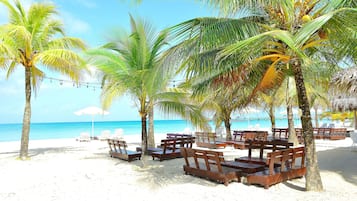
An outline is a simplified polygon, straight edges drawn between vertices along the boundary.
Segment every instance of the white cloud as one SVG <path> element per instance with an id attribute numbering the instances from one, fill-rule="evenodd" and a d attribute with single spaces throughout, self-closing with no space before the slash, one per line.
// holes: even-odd
<path id="1" fill-rule="evenodd" d="M 71 14 L 67 12 L 63 11 L 61 11 L 61 16 L 65 25 L 65 26 L 68 30 L 67 29 L 67 34 L 71 35 L 74 34 L 79 34 L 88 33 L 90 30 L 91 29 L 89 24 L 86 22 L 82 20 L 77 18 Z"/>

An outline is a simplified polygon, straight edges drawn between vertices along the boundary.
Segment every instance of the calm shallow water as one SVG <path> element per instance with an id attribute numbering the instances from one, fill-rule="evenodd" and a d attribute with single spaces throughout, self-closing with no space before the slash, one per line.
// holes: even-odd
<path id="1" fill-rule="evenodd" d="M 47 139 L 53 139 L 74 138 L 78 137 L 81 132 L 86 132 L 91 133 L 92 127 L 92 122 L 63 122 L 61 123 L 32 123 L 31 125 L 30 140 Z M 103 130 L 110 130 L 113 134 L 115 130 L 120 128 L 124 130 L 124 135 L 132 135 L 141 133 L 141 121 L 114 121 L 110 122 L 94 122 L 94 136 L 100 135 Z M 191 124 L 184 120 L 155 120 L 155 133 L 183 132 L 185 128 L 190 128 L 191 132 L 195 130 Z M 21 139 L 22 124 L 0 124 L 0 141 L 17 141 Z M 234 120 L 232 123 L 232 130 L 245 129 L 254 127 L 259 128 L 266 128 L 270 129 L 271 125 L 269 120 L 265 119 L 260 119 L 250 120 L 244 119 L 246 120 Z M 287 127 L 287 119 L 279 119 L 276 123 L 277 127 Z M 300 121 L 295 119 L 295 125 L 300 127 Z"/>

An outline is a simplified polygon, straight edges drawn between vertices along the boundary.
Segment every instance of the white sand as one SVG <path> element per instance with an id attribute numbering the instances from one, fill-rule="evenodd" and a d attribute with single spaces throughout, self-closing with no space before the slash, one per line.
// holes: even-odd
<path id="1" fill-rule="evenodd" d="M 322 180 L 324 187 L 324 192 L 304 192 L 305 179 L 297 179 L 272 186 L 267 190 L 261 187 L 253 185 L 249 186 L 243 183 L 232 182 L 227 186 L 184 174 L 182 169 L 183 159 L 174 159 L 161 162 L 157 161 L 152 161 L 151 157 L 145 158 L 147 167 L 142 169 L 142 161 L 134 161 L 130 163 L 117 159 L 109 157 L 107 143 L 102 141 L 78 142 L 73 139 L 57 140 L 42 140 L 30 142 L 30 150 L 31 160 L 27 161 L 14 160 L 18 155 L 20 142 L 0 142 L 0 200 L 12 201 L 16 200 L 21 201 L 29 200 L 44 201 L 59 201 L 66 200 L 71 201 L 142 200 L 202 200 L 206 201 L 215 200 L 219 201 L 248 200 L 299 200 L 303 201 L 353 200 L 357 200 L 357 152 L 351 151 L 350 147 L 352 143 L 351 138 L 340 141 L 328 141 L 320 140 L 316 141 Z M 248 151 L 236 150 L 226 147 L 225 152 L 227 158 L 246 155 Z M 140 140 L 139 136 L 125 137 L 130 144 L 130 148 L 134 150 Z M 158 140 L 163 136 L 157 136 Z"/>

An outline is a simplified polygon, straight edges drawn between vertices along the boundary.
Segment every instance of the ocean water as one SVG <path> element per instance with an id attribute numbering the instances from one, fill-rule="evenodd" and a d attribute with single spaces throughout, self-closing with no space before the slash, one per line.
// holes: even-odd
<path id="1" fill-rule="evenodd" d="M 60 123 L 31 123 L 30 140 L 49 139 L 77 138 L 81 132 L 85 132 L 92 133 L 92 122 L 62 122 Z M 125 135 L 130 135 L 141 134 L 141 121 L 109 121 L 107 122 L 94 122 L 94 136 L 99 136 L 103 130 L 110 130 L 113 134 L 116 129 L 122 128 Z M 168 133 L 177 133 L 182 132 L 188 127 L 191 131 L 195 131 L 195 129 L 188 121 L 182 120 L 155 120 L 154 125 L 155 133 L 163 134 Z M 9 141 L 19 141 L 21 138 L 22 124 L 0 124 L 0 142 Z M 247 119 L 242 120 L 233 120 L 231 128 L 233 130 L 253 128 L 265 128 L 270 129 L 271 125 L 270 121 L 267 119 L 255 119 L 251 120 Z M 278 119 L 276 123 L 276 127 L 287 127 L 287 119 Z M 296 119 L 295 124 L 296 126 L 300 126 L 300 120 Z M 212 122 L 210 126 L 214 129 Z"/>

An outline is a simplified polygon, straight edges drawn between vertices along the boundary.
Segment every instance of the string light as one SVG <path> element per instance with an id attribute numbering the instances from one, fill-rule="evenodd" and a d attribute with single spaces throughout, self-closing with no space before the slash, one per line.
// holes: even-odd
<path id="1" fill-rule="evenodd" d="M 49 83 L 58 82 L 62 87 L 64 84 L 68 84 L 78 88 L 82 86 L 86 86 L 86 88 L 94 89 L 93 90 L 94 92 L 96 88 L 101 89 L 101 83 L 97 82 L 86 82 L 80 81 L 76 82 L 71 80 L 67 80 L 61 79 L 50 77 L 45 76 L 45 77 L 42 78 L 41 81 L 45 80 L 49 80 L 51 82 Z"/>
<path id="2" fill-rule="evenodd" d="M 46 80 L 46 79 L 50 81 L 50 83 L 57 82 L 62 86 L 66 83 L 70 84 L 74 87 L 80 88 L 81 86 L 85 86 L 86 88 L 91 89 L 94 91 L 97 89 L 101 89 L 103 88 L 101 83 L 97 82 L 88 82 L 80 81 L 76 82 L 71 80 L 67 80 L 50 77 L 49 77 L 46 76 L 41 78 L 41 81 Z M 177 84 L 175 83 L 179 83 L 185 81 L 183 80 L 171 80 L 170 83 L 172 83 L 173 88 L 175 88 Z"/>

